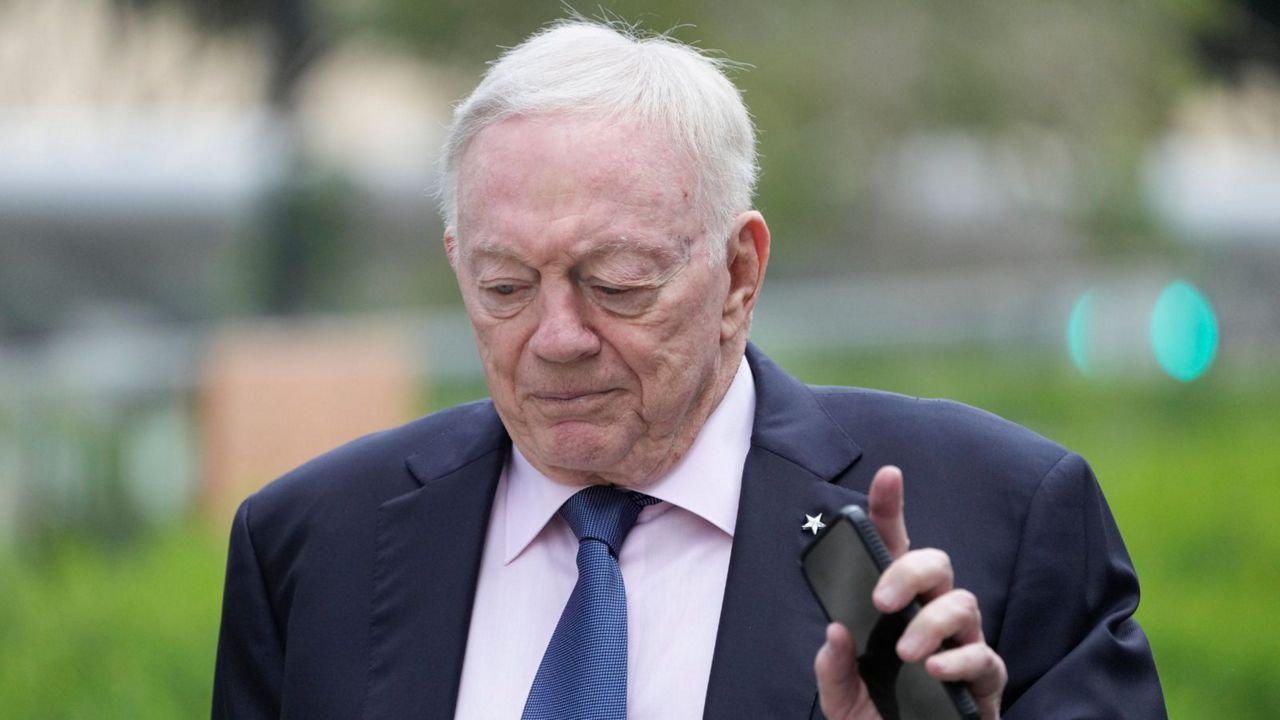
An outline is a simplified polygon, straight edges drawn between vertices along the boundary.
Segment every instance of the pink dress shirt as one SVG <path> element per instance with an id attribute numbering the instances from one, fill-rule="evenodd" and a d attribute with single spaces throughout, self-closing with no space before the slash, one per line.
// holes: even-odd
<path id="1" fill-rule="evenodd" d="M 628 717 L 632 720 L 698 718 L 702 716 L 736 521 L 742 471 L 750 444 L 756 396 L 751 372 L 744 358 L 726 395 L 704 425 L 685 458 L 644 492 L 663 501 L 643 509 L 618 558 L 626 587 L 628 607 Z M 544 652 L 576 580 L 577 538 L 556 511 L 578 488 L 558 484 L 535 470 L 515 447 L 497 486 L 481 563 L 455 717 L 464 720 L 518 719 Z"/>

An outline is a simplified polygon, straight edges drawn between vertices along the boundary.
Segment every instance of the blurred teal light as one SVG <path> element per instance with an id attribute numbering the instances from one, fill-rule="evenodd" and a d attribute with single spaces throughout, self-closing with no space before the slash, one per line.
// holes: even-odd
<path id="1" fill-rule="evenodd" d="M 1207 299 L 1192 284 L 1178 280 L 1168 285 L 1159 296 L 1152 314 L 1150 327 L 1153 352 L 1160 365 L 1170 376 L 1185 382 L 1194 380 L 1203 374 L 1211 364 L 1216 353 L 1218 341 L 1218 321 Z"/>
<path id="2" fill-rule="evenodd" d="M 1091 354 L 1091 339 L 1095 322 L 1096 290 L 1091 289 L 1082 294 L 1073 307 L 1068 324 L 1067 337 L 1069 354 L 1074 365 L 1081 373 L 1087 376 L 1092 375 Z"/>

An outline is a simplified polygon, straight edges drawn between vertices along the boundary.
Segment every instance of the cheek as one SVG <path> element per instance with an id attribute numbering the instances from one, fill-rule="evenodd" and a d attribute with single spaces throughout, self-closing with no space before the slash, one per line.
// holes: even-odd
<path id="1" fill-rule="evenodd" d="M 637 361 L 634 367 L 644 386 L 645 405 L 656 412 L 683 412 L 685 405 L 696 397 L 700 388 L 706 383 L 708 374 L 714 372 L 715 364 L 719 357 L 719 317 L 717 313 L 699 307 L 697 312 L 682 314 L 656 326 L 632 347 L 632 355 Z"/>
<path id="2" fill-rule="evenodd" d="M 720 309 L 706 302 L 706 296 L 686 298 L 677 312 L 668 317 L 661 327 L 660 335 L 653 341 L 658 352 L 667 351 L 669 355 L 678 357 L 677 362 L 690 364 L 684 370 L 695 372 L 704 355 L 714 355 L 713 348 L 719 345 Z"/>
<path id="3" fill-rule="evenodd" d="M 512 325 L 510 321 L 473 322 L 473 329 L 475 334 L 477 347 L 491 393 L 495 395 L 512 395 L 518 380 L 520 358 L 523 345 L 520 329 Z"/>

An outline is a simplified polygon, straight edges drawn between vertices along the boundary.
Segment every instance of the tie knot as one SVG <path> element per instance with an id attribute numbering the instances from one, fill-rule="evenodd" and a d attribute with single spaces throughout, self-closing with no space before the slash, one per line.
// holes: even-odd
<path id="1" fill-rule="evenodd" d="M 587 539 L 594 539 L 605 543 L 615 557 L 643 507 L 659 501 L 655 498 L 633 491 L 620 490 L 607 486 L 598 485 L 585 488 L 568 499 L 561 507 L 559 512 L 568 523 L 580 542 Z"/>

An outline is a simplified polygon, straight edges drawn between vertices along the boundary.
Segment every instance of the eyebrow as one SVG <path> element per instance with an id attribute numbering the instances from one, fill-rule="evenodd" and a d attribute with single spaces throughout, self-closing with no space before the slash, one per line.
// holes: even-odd
<path id="1" fill-rule="evenodd" d="M 582 257 L 583 261 L 598 260 L 609 256 L 629 254 L 650 257 L 668 266 L 678 266 L 687 262 L 691 255 L 692 240 L 688 236 L 682 235 L 676 238 L 675 247 L 651 245 L 621 236 L 607 238 L 594 246 Z M 487 240 L 479 240 L 472 247 L 462 246 L 465 261 L 472 262 L 479 257 L 500 260 L 511 260 L 525 264 L 524 256 L 515 250 Z"/>
<path id="2" fill-rule="evenodd" d="M 691 254 L 691 239 L 683 235 L 676 238 L 675 247 L 653 245 L 635 241 L 624 236 L 612 237 L 604 240 L 593 247 L 585 254 L 584 259 L 591 260 L 614 255 L 632 254 L 650 257 L 668 265 L 679 265 L 688 260 Z"/>
<path id="3" fill-rule="evenodd" d="M 508 259 L 523 262 L 521 255 L 503 246 L 487 241 L 477 241 L 473 247 L 470 243 L 459 243 L 463 259 L 470 262 L 478 257 L 498 259 Z"/>

